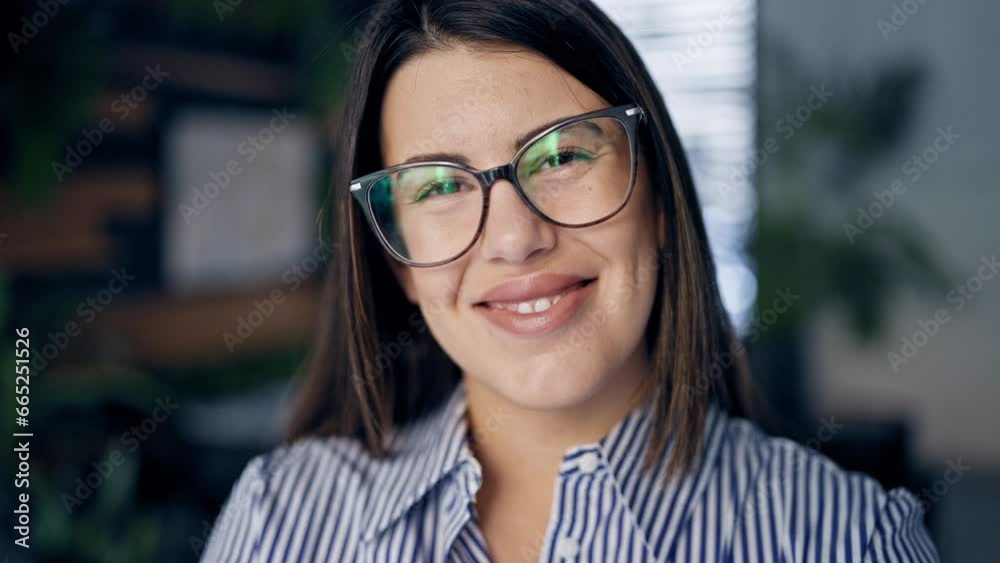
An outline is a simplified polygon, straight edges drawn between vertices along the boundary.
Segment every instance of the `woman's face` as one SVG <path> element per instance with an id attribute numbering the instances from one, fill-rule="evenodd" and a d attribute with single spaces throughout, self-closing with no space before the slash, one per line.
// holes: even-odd
<path id="1" fill-rule="evenodd" d="M 435 339 L 464 372 L 467 381 L 525 408 L 558 408 L 581 404 L 612 385 L 634 386 L 646 367 L 642 336 L 651 312 L 660 262 L 657 219 L 642 158 L 634 190 L 626 206 L 609 220 L 586 228 L 561 228 L 544 221 L 527 207 L 507 180 L 498 180 L 491 189 L 488 214 L 480 238 L 471 249 L 455 262 L 431 268 L 412 268 L 393 263 L 408 298 L 419 306 Z M 459 155 L 472 167 L 487 169 L 509 162 L 519 148 L 516 140 L 545 123 L 610 106 L 604 99 L 547 59 L 528 51 L 495 52 L 460 48 L 431 52 L 408 60 L 389 81 L 382 111 L 381 146 L 385 167 L 437 152 Z"/>

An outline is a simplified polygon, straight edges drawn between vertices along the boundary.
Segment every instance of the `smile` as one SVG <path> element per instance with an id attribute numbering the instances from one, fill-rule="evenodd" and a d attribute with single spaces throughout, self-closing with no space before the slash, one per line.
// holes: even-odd
<path id="1" fill-rule="evenodd" d="M 490 299 L 475 303 L 474 309 L 481 314 L 493 325 L 511 334 L 522 336 L 537 336 L 553 332 L 570 321 L 592 292 L 597 278 L 575 279 L 561 282 L 544 284 L 557 287 L 546 290 L 538 288 L 509 292 L 525 295 L 504 299 Z"/>
<path id="2" fill-rule="evenodd" d="M 518 313 L 523 315 L 528 314 L 544 312 L 559 302 L 559 300 L 571 290 L 578 286 L 572 286 L 564 290 L 553 296 L 542 297 L 532 300 L 516 302 L 506 301 L 483 302 L 485 306 L 499 308 Z"/>

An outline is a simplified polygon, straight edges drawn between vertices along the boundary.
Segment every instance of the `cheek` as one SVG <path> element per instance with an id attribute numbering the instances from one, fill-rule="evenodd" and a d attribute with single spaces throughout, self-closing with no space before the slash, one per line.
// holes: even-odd
<path id="1" fill-rule="evenodd" d="M 656 288 L 658 276 L 662 275 L 660 258 L 654 245 L 637 242 L 632 251 L 614 268 L 610 286 L 606 298 L 609 302 L 613 302 L 619 310 L 628 312 L 621 316 L 624 322 L 630 322 L 647 313 L 651 306 Z"/>
<path id="2" fill-rule="evenodd" d="M 605 259 L 611 267 L 634 278 L 643 270 L 651 256 L 655 263 L 658 245 L 657 234 L 657 211 L 655 207 L 655 199 L 643 175 L 640 175 L 631 198 L 625 207 L 614 217 L 604 225 L 599 225 L 592 231 L 586 233 L 591 243 Z"/>
<path id="3" fill-rule="evenodd" d="M 414 269 L 413 284 L 420 310 L 430 334 L 438 344 L 455 363 L 461 366 L 466 366 L 471 359 L 466 356 L 469 349 L 483 349 L 483 347 L 470 345 L 475 333 L 470 330 L 470 315 L 464 314 L 463 307 L 467 307 L 457 294 L 465 271 L 464 266 L 447 266 L 428 269 Z"/>
<path id="4" fill-rule="evenodd" d="M 413 286 L 418 304 L 428 323 L 432 325 L 439 323 L 446 315 L 455 311 L 458 304 L 457 296 L 462 270 L 456 265 L 449 265 L 444 267 L 425 269 L 415 268 L 411 270 Z"/>
<path id="5" fill-rule="evenodd" d="M 661 275 L 664 258 L 658 251 L 658 242 L 656 232 L 656 212 L 651 191 L 641 174 L 632 197 L 620 215 L 614 218 L 613 228 L 601 234 L 601 253 L 608 262 L 609 285 L 604 292 L 605 308 L 616 311 L 616 328 L 631 333 L 631 328 L 626 329 L 625 325 L 645 326 L 645 320 L 652 307 L 658 279 Z"/>

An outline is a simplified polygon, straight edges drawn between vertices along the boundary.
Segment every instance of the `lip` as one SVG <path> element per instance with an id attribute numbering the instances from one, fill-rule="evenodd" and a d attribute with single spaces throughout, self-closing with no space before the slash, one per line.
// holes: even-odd
<path id="1" fill-rule="evenodd" d="M 474 303 L 478 305 L 488 301 L 510 301 L 517 302 L 555 295 L 569 287 L 596 277 L 591 277 L 572 274 L 543 273 L 531 276 L 508 281 L 494 287 L 480 296 Z"/>
<path id="2" fill-rule="evenodd" d="M 542 274 L 542 275 L 516 280 L 499 285 L 483 295 L 483 299 L 474 303 L 474 309 L 493 325 L 511 334 L 519 336 L 539 336 L 553 332 L 571 320 L 594 289 L 597 279 L 574 275 Z M 553 296 L 558 294 L 562 296 L 545 311 L 524 314 L 493 306 L 486 302 L 515 302 Z"/>

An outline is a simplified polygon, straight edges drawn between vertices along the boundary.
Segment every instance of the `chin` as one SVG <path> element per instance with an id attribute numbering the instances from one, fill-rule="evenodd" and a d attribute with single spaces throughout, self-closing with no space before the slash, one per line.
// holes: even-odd
<path id="1" fill-rule="evenodd" d="M 603 385 L 602 374 L 594 368 L 601 363 L 580 357 L 571 358 L 559 358 L 555 356 L 546 356 L 538 359 L 520 362 L 516 365 L 510 365 L 510 361 L 498 361 L 492 365 L 506 366 L 502 370 L 490 374 L 487 384 L 510 401 L 524 408 L 539 409 L 555 409 L 575 406 L 586 401 Z"/>

